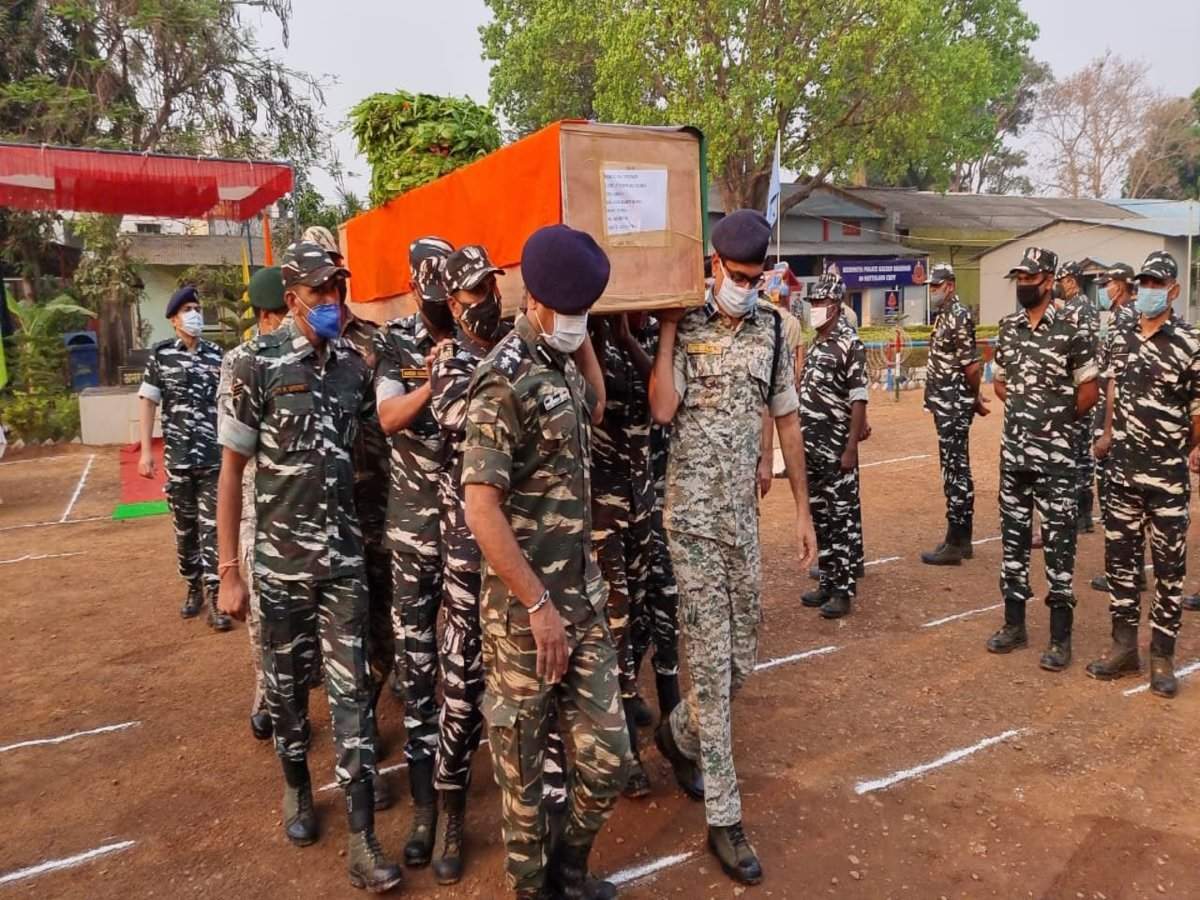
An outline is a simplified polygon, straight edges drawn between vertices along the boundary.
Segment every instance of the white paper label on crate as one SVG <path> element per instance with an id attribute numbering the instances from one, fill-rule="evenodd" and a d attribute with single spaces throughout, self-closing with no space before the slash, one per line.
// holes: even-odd
<path id="1" fill-rule="evenodd" d="M 603 169 L 606 222 L 606 233 L 613 236 L 662 231 L 667 228 L 668 174 L 667 169 Z"/>

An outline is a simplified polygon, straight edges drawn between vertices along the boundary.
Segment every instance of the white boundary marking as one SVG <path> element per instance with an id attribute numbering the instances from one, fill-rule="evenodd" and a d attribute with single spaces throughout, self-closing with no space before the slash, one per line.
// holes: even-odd
<path id="1" fill-rule="evenodd" d="M 31 459 L 14 460 L 6 462 L 0 462 L 0 467 L 5 466 L 11 466 L 23 464 L 34 463 L 73 458 L 79 458 L 83 454 L 61 454 L 52 456 L 29 458 Z"/>
<path id="2" fill-rule="evenodd" d="M 898 783 L 918 777 L 930 771 L 958 761 L 981 750 L 1001 742 L 1022 733 L 1025 729 L 1012 729 L 995 736 L 987 738 L 971 746 L 952 751 L 933 761 L 874 780 L 859 782 L 855 785 L 855 793 L 861 795 L 890 787 Z"/>
<path id="3" fill-rule="evenodd" d="M 1200 659 L 1184 666 L 1175 672 L 1176 676 L 1179 679 L 1187 677 L 1200 669 Z M 1148 691 L 1150 687 L 1148 681 L 1136 687 L 1123 691 L 1124 696 L 1129 696 Z"/>
<path id="4" fill-rule="evenodd" d="M 0 565 L 32 561 L 38 561 L 48 559 L 74 557 L 72 556 L 84 555 L 87 551 L 73 551 L 75 552 L 55 553 L 35 555 L 27 554 L 23 556 L 4 560 L 0 560 Z"/>
<path id="5" fill-rule="evenodd" d="M 96 515 L 77 519 L 50 521 L 12 525 L 0 527 L 0 532 L 18 529 L 44 527 L 68 524 L 75 524 L 100 520 L 111 520 L 111 516 L 101 515 Z"/>
<path id="6" fill-rule="evenodd" d="M 50 860 L 37 865 L 13 871 L 0 876 L 0 885 L 30 878 L 52 871 L 74 867 L 99 857 L 122 851 L 134 846 L 136 842 L 132 840 L 127 840 L 101 846 L 73 856 L 55 860 Z"/>
<path id="7" fill-rule="evenodd" d="M 973 540 L 972 544 L 976 546 L 983 544 L 1001 540 L 1002 536 L 997 535 L 989 537 Z"/>
<path id="8" fill-rule="evenodd" d="M 965 618 L 1002 607 L 1003 603 L 997 603 L 992 605 L 956 614 L 950 615 L 924 623 L 919 627 L 926 628 L 930 628 L 942 625 L 957 620 Z"/>
<path id="9" fill-rule="evenodd" d="M 860 464 L 859 469 L 864 468 L 906 461 L 925 459 L 929 458 L 931 454 L 917 454 L 912 455 L 875 461 Z"/>
<path id="10" fill-rule="evenodd" d="M 898 556 L 891 556 L 877 559 L 864 563 L 864 568 L 879 565 L 885 564 L 901 560 L 904 557 Z"/>
<path id="11" fill-rule="evenodd" d="M 92 454 L 88 457 L 87 462 L 68 504 L 59 521 L 66 522 L 70 514 L 82 491 L 95 459 L 95 454 Z"/>
<path id="12" fill-rule="evenodd" d="M 125 730 L 140 725 L 140 721 L 131 721 L 68 734 L 52 738 L 34 739 L 3 746 L 0 746 L 0 753 L 7 752 L 27 747 L 59 744 L 82 737 Z"/>
<path id="13" fill-rule="evenodd" d="M 660 858 L 644 864 L 623 869 L 609 876 L 605 879 L 615 885 L 620 885 L 639 880 L 653 874 L 691 859 L 696 855 L 696 851 L 688 851 Z"/>
<path id="14" fill-rule="evenodd" d="M 763 671 L 781 665 L 802 660 L 808 658 L 831 653 L 841 649 L 837 646 L 830 645 L 778 658 L 772 659 L 756 664 L 753 671 Z"/>

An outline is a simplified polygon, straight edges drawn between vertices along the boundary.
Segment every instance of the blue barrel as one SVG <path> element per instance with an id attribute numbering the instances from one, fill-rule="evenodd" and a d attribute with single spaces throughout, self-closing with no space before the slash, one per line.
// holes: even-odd
<path id="1" fill-rule="evenodd" d="M 71 389 L 76 392 L 88 387 L 97 387 L 99 383 L 98 341 L 96 335 L 88 330 L 64 333 L 63 340 L 67 350 Z"/>

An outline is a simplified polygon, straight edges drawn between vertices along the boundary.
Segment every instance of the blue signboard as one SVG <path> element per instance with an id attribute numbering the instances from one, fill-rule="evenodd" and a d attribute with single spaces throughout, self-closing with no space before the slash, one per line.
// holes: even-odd
<path id="1" fill-rule="evenodd" d="M 848 290 L 858 290 L 876 287 L 886 287 L 914 285 L 922 285 L 926 281 L 927 273 L 923 260 L 919 258 L 883 258 L 837 259 L 827 264 L 827 271 L 835 270 L 839 272 Z"/>

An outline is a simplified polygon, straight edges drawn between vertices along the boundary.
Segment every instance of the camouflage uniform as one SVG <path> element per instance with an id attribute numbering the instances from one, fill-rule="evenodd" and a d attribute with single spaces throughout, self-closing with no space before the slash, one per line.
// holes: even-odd
<path id="1" fill-rule="evenodd" d="M 473 379 L 463 455 L 463 484 L 489 484 L 506 493 L 505 508 L 521 549 L 545 585 L 565 627 L 571 661 L 560 683 L 547 684 L 536 675 L 536 647 L 526 610 L 484 560 L 480 607 L 486 687 L 484 703 L 496 781 L 502 790 L 502 817 L 509 887 L 534 891 L 543 885 L 546 862 L 546 823 L 542 808 L 542 772 L 551 703 L 571 732 L 575 753 L 567 817 L 562 838 L 569 845 L 589 844 L 610 813 L 624 782 L 629 745 L 620 697 L 616 654 L 603 614 L 606 591 L 591 544 L 590 447 L 589 409 L 594 402 L 572 360 L 543 343 L 528 318 L 519 317 L 513 330 L 480 364 Z"/>
<path id="2" fill-rule="evenodd" d="M 194 587 L 207 586 L 214 607 L 218 583 L 216 533 L 216 493 L 221 454 L 217 441 L 217 409 L 216 398 L 222 355 L 221 348 L 207 341 L 198 340 L 195 351 L 188 351 L 182 339 L 170 339 L 156 344 L 151 350 L 138 395 L 161 406 L 161 422 L 164 445 L 165 492 L 171 509 L 176 537 L 179 575 Z"/>
<path id="3" fill-rule="evenodd" d="M 409 763 L 434 759 L 437 747 L 437 705 L 435 695 L 437 660 L 436 625 L 443 588 L 443 562 L 439 524 L 439 479 L 445 460 L 444 437 L 427 404 L 408 427 L 391 435 L 391 485 L 388 497 L 385 543 L 392 550 L 393 580 L 393 621 L 396 634 L 403 634 L 404 661 L 396 664 L 405 671 L 405 725 L 408 735 L 404 753 Z M 375 335 L 376 356 L 375 389 L 378 403 L 421 388 L 429 379 L 425 360 L 435 344 L 418 313 L 389 323 Z"/>
<path id="4" fill-rule="evenodd" d="M 975 323 L 971 313 L 955 295 L 947 300 L 938 313 L 930 342 L 923 405 L 933 415 L 937 434 L 944 493 L 947 505 L 947 520 L 950 526 L 964 530 L 969 538 L 973 522 L 974 488 L 969 455 L 969 431 L 974 415 L 975 397 L 963 371 L 977 360 Z"/>
<path id="5" fill-rule="evenodd" d="M 1137 327 L 1139 317 L 1131 301 L 1113 311 L 1106 328 L 1102 330 L 1098 344 L 1098 366 L 1101 373 L 1101 385 L 1095 420 L 1094 438 L 1098 439 L 1103 436 L 1107 410 L 1107 387 L 1110 369 L 1119 364 L 1123 364 L 1127 343 L 1123 340 L 1117 343 L 1117 336 L 1123 332 Z M 1097 475 L 1097 491 L 1102 521 L 1107 529 L 1109 508 L 1111 453 L 1096 461 Z"/>
<path id="6" fill-rule="evenodd" d="M 825 595 L 855 598 L 857 560 L 852 557 L 853 545 L 849 532 L 853 519 L 858 486 L 857 471 L 841 472 L 840 461 L 848 441 L 853 403 L 868 401 L 868 386 L 865 349 L 855 330 L 841 316 L 824 337 L 818 333 L 806 353 L 800 383 L 799 406 L 804 436 L 810 506 L 820 553 L 820 588 Z"/>
<path id="7" fill-rule="evenodd" d="M 689 311 L 678 324 L 674 356 L 674 384 L 680 399 L 671 434 L 664 519 L 680 594 L 680 613 L 692 682 L 686 702 L 676 706 L 669 719 L 674 742 L 682 753 L 699 764 L 703 773 L 706 814 L 709 826 L 728 826 L 742 821 L 741 804 L 733 762 L 730 704 L 755 666 L 761 610 L 761 559 L 758 535 L 757 471 L 764 408 L 775 418 L 797 411 L 793 361 L 784 347 L 775 355 L 776 326 L 775 309 L 762 301 L 732 328 L 721 318 L 711 292 L 703 306 Z"/>
<path id="8" fill-rule="evenodd" d="M 370 373 L 360 356 L 342 340 L 316 350 L 291 321 L 250 343 L 251 351 L 236 361 L 232 378 L 232 414 L 222 421 L 221 444 L 255 460 L 256 523 L 254 569 L 260 603 L 264 670 L 277 754 L 286 761 L 303 762 L 309 745 L 308 696 L 319 634 L 337 754 L 335 771 L 341 786 L 366 780 L 374 773 L 374 722 L 366 647 L 368 613 L 362 535 L 355 513 L 352 450 L 361 422 L 370 421 L 374 410 Z"/>
<path id="9" fill-rule="evenodd" d="M 1072 445 L 1075 456 L 1075 467 L 1077 502 L 1077 519 L 1081 521 L 1085 519 L 1090 520 L 1092 511 L 1095 475 L 1095 461 L 1092 451 L 1095 409 L 1077 421 L 1072 440 Z M 1086 294 L 1080 292 L 1064 302 L 1062 311 L 1075 317 L 1087 339 L 1093 346 L 1097 345 L 1100 330 L 1099 313 Z M 1069 266 L 1074 266 L 1074 271 L 1078 271 L 1077 264 L 1067 263 L 1059 271 Z M 1075 275 L 1078 281 L 1082 275 Z"/>

